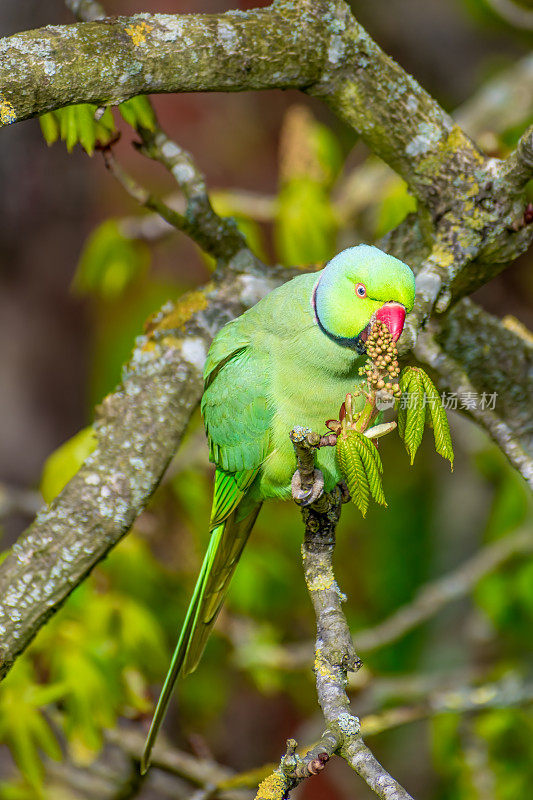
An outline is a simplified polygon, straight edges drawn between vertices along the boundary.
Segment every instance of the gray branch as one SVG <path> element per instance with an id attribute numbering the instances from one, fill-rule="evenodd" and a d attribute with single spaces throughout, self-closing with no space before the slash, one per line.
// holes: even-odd
<path id="1" fill-rule="evenodd" d="M 7 124 L 76 102 L 113 104 L 140 93 L 280 88 L 297 87 L 323 99 L 335 112 L 360 132 L 372 149 L 402 174 L 420 201 L 420 218 L 391 237 L 391 247 L 410 247 L 415 261 L 430 252 L 419 273 L 416 309 L 410 321 L 411 344 L 415 341 L 419 324 L 431 314 L 436 299 L 440 309 L 492 277 L 529 245 L 533 230 L 524 217 L 525 200 L 521 190 L 531 161 L 529 133 L 505 164 L 486 158 L 423 89 L 376 46 L 342 2 L 284 1 L 265 9 L 216 15 L 139 15 L 28 31 L 0 41 L 0 123 Z M 203 362 L 210 340 L 221 326 L 294 273 L 263 270 L 244 248 L 233 256 L 230 272 L 217 275 L 215 284 L 192 293 L 161 313 L 138 343 L 120 388 L 103 402 L 97 425 L 98 447 L 52 505 L 40 514 L 0 567 L 0 619 L 2 675 L 63 600 L 131 526 L 159 482 L 201 394 Z M 166 156 L 168 168 L 185 164 L 183 151 Z"/>
<path id="2" fill-rule="evenodd" d="M 531 415 L 531 398 L 533 394 L 533 339 L 529 333 L 522 334 L 519 327 L 512 328 L 465 299 L 440 321 L 436 321 L 429 330 L 420 335 L 415 351 L 416 356 L 435 371 L 435 377 L 439 388 L 460 394 L 474 393 L 479 397 L 495 394 L 494 410 L 481 407 L 479 402 L 465 412 L 485 428 L 533 489 L 533 421 Z"/>
<path id="3" fill-rule="evenodd" d="M 179 443 L 203 390 L 202 372 L 206 353 L 212 338 L 220 327 L 252 305 L 284 279 L 275 269 L 263 275 L 256 270 L 256 265 L 242 259 L 230 268 L 221 281 L 185 295 L 175 304 L 169 303 L 151 321 L 145 334 L 139 338 L 120 387 L 102 402 L 95 427 L 98 440 L 97 448 L 50 506 L 39 513 L 31 527 L 22 535 L 0 567 L 0 675 L 4 676 L 19 653 L 23 651 L 39 629 L 90 571 L 127 532 L 157 486 Z"/>
<path id="4" fill-rule="evenodd" d="M 330 497 L 330 507 L 324 512 L 317 512 L 311 507 L 303 510 L 306 531 L 302 550 L 305 579 L 317 619 L 317 636 L 315 650 L 315 670 L 318 698 L 327 725 L 338 742 L 337 751 L 366 782 L 376 795 L 384 800 L 407 800 L 411 797 L 377 760 L 361 737 L 359 719 L 352 714 L 346 690 L 347 672 L 358 669 L 361 663 L 357 657 L 341 604 L 344 598 L 334 576 L 332 562 L 335 540 L 335 528 L 340 515 L 341 499 L 338 488 Z"/>

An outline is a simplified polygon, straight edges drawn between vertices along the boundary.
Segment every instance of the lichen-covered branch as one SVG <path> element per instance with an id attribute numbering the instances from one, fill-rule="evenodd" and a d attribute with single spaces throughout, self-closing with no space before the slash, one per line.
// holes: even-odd
<path id="1" fill-rule="evenodd" d="M 287 773 L 291 776 L 293 788 L 307 778 L 320 773 L 325 767 L 338 745 L 338 738 L 331 729 L 326 729 L 323 736 L 308 750 L 297 748 L 294 740 L 287 741 L 287 751 L 279 764 L 264 764 L 241 773 L 236 773 L 212 760 L 205 760 L 191 755 L 160 740 L 155 746 L 151 774 L 152 783 L 146 789 L 156 792 L 157 777 L 166 775 L 174 797 L 191 798 L 191 787 L 222 800 L 244 800 L 251 796 L 246 790 L 254 789 L 261 783 L 264 788 L 256 797 L 272 800 L 271 788 L 283 787 Z M 421 682 L 417 701 L 397 703 L 404 694 L 402 680 L 393 681 L 395 706 L 383 708 L 383 704 L 360 719 L 361 734 L 366 737 L 375 736 L 404 725 L 429 718 L 442 713 L 475 714 L 488 709 L 525 708 L 533 702 L 533 682 L 519 674 L 507 671 L 498 681 L 472 680 L 466 677 L 441 686 L 442 675 L 433 676 L 428 687 L 427 677 L 410 676 L 409 683 Z M 54 788 L 57 780 L 75 788 L 92 788 L 95 797 L 116 797 L 115 791 L 129 779 L 140 778 L 135 765 L 139 762 L 144 746 L 144 735 L 139 731 L 123 727 L 106 731 L 105 735 L 106 745 L 127 759 L 126 764 L 117 764 L 114 758 L 111 766 L 106 762 L 107 748 L 97 763 L 87 767 L 75 766 L 67 761 L 59 764 L 53 761 L 47 761 L 47 788 L 51 777 Z M 103 775 L 102 762 L 108 767 Z"/>
<path id="2" fill-rule="evenodd" d="M 371 149 L 404 177 L 432 225 L 430 256 L 421 271 L 417 299 L 406 342 L 414 343 L 417 326 L 427 318 L 438 298 L 441 312 L 455 296 L 467 293 L 498 271 L 527 247 L 533 234 L 519 225 L 525 202 L 520 190 L 530 162 L 527 143 L 504 165 L 485 157 L 431 96 L 382 51 L 355 19 L 345 0 L 279 0 L 266 9 L 211 15 L 141 15 L 28 31 L 0 41 L 0 121 L 5 124 L 69 104 L 88 101 L 108 106 L 140 93 L 188 91 L 232 91 L 268 88 L 299 88 L 322 99 L 363 137 Z M 479 268 L 470 268 L 474 258 Z"/>
<path id="3" fill-rule="evenodd" d="M 341 605 L 344 598 L 335 579 L 332 562 L 335 543 L 335 533 L 340 514 L 343 497 L 340 488 L 336 487 L 333 492 L 321 495 L 317 501 L 302 508 L 305 531 L 302 553 L 305 580 L 317 619 L 317 632 L 315 652 L 315 671 L 318 699 L 327 726 L 318 743 L 302 760 L 296 753 L 296 742 L 289 740 L 287 752 L 276 769 L 260 784 L 255 800 L 283 800 L 299 782 L 315 772 L 309 768 L 314 763 L 320 771 L 334 753 L 341 755 L 377 795 L 384 800 L 412 800 L 411 796 L 383 767 L 364 743 L 360 731 L 359 719 L 351 713 L 349 699 L 346 693 L 347 673 L 359 669 L 362 663 L 356 654 L 353 642 Z M 317 478 L 314 466 L 316 449 L 320 441 L 320 436 L 296 427 L 291 433 L 301 475 L 298 483 L 303 486 Z"/>
<path id="4" fill-rule="evenodd" d="M 201 397 L 203 386 L 203 364 L 211 339 L 220 327 L 252 305 L 286 277 L 274 269 L 261 274 L 254 263 L 247 262 L 243 250 L 225 274 L 203 288 L 185 295 L 176 304 L 170 303 L 149 322 L 145 335 L 139 338 L 120 387 L 105 399 L 98 410 L 96 423 L 97 447 L 76 475 L 49 507 L 40 512 L 32 526 L 22 535 L 0 567 L 0 675 L 4 676 L 19 653 L 23 651 L 42 625 L 61 605 L 69 594 L 129 529 L 157 486 Z"/>
<path id="5" fill-rule="evenodd" d="M 501 680 L 494 682 L 469 683 L 463 682 L 449 684 L 444 688 L 437 688 L 427 692 L 427 685 L 423 691 L 426 700 L 416 703 L 397 705 L 387 709 L 370 713 L 360 719 L 361 734 L 366 737 L 378 735 L 384 732 L 415 721 L 426 719 L 441 713 L 475 713 L 486 709 L 501 708 L 526 707 L 533 702 L 533 685 L 530 680 L 524 680 L 519 674 L 507 673 Z M 270 763 L 232 776 L 217 784 L 217 790 L 232 788 L 252 788 L 269 777 L 280 772 L 280 765 Z M 322 741 L 312 749 L 331 746 L 336 739 L 330 730 L 331 740 L 327 739 L 324 746 Z M 300 749 L 296 753 L 299 757 L 298 763 L 303 765 L 305 753 Z M 440 675 L 433 679 L 437 682 L 443 679 Z M 163 769 L 167 768 L 161 761 L 160 765 Z M 393 693 L 396 698 L 401 691 Z M 273 780 L 266 785 L 272 786 Z"/>
<path id="6" fill-rule="evenodd" d="M 370 147 L 403 175 L 421 203 L 418 219 L 405 224 L 392 247 L 410 245 L 414 260 L 427 255 L 418 276 L 417 302 L 407 343 L 414 344 L 419 324 L 431 314 L 436 300 L 439 310 L 491 277 L 527 247 L 533 235 L 521 189 L 531 165 L 529 133 L 505 164 L 486 158 L 418 84 L 380 50 L 353 17 L 343 0 L 278 0 L 270 8 L 216 15 L 139 15 L 43 28 L 0 40 L 0 126 L 73 103 L 113 104 L 140 93 L 297 87 L 325 100 L 337 114 L 359 131 Z M 221 254 L 232 261 L 231 276 L 186 297 L 161 317 L 137 347 L 121 388 L 103 403 L 97 428 L 99 443 L 95 452 L 48 510 L 43 511 L 0 568 L 3 675 L 52 612 L 129 528 L 160 479 L 202 390 L 202 365 L 209 341 L 220 326 L 292 274 L 263 270 L 238 238 L 221 237 L 234 243 Z M 142 146 L 173 172 L 206 232 L 221 222 L 209 216 L 204 187 L 187 154 L 157 133 Z M 80 15 L 97 8 L 97 4 L 71 1 L 69 6 Z M 441 361 L 437 367 L 449 375 L 450 363 Z M 413 231 L 419 234 L 413 247 Z"/>
<path id="7" fill-rule="evenodd" d="M 104 105 L 116 104 L 138 94 L 199 91 L 234 91 L 254 89 L 304 87 L 314 82 L 320 74 L 325 45 L 319 8 L 314 12 L 294 2 L 287 2 L 265 9 L 227 12 L 223 14 L 138 14 L 131 17 L 107 17 L 93 21 L 28 31 L 0 40 L 0 123 L 8 124 L 71 104 L 88 102 Z M 292 37 L 287 47 L 287 30 Z"/>
<path id="8" fill-rule="evenodd" d="M 203 188 L 194 200 L 188 199 L 185 215 L 177 210 L 139 184 L 116 160 L 111 147 L 105 147 L 103 151 L 104 162 L 107 168 L 131 197 L 143 207 L 155 212 L 162 221 L 186 234 L 208 254 L 225 263 L 242 251 L 246 253 L 246 257 L 252 262 L 256 259 L 249 249 L 244 238 L 237 229 L 232 219 L 219 217 L 213 210 L 202 179 Z M 166 141 L 168 153 L 171 146 L 175 152 L 182 153 L 189 163 L 187 169 L 196 171 L 191 158 L 174 143 L 169 141 L 161 130 L 161 137 Z"/>
<path id="9" fill-rule="evenodd" d="M 367 783 L 372 790 L 383 800 L 407 800 L 410 796 L 382 766 L 364 743 L 360 731 L 359 720 L 352 714 L 346 690 L 347 672 L 358 668 L 361 663 L 357 656 L 341 605 L 343 597 L 334 577 L 332 562 L 335 539 L 335 527 L 340 514 L 341 500 L 340 491 L 336 490 L 330 497 L 330 507 L 325 513 L 319 514 L 312 507 L 303 511 L 306 530 L 302 552 L 306 584 L 311 598 L 317 619 L 317 637 L 315 651 L 315 669 L 318 697 L 328 728 L 332 730 L 339 740 L 338 752 Z"/>
<path id="10" fill-rule="evenodd" d="M 415 351 L 416 356 L 435 371 L 438 387 L 461 396 L 478 398 L 462 410 L 485 428 L 529 484 L 533 487 L 533 424 L 530 411 L 531 398 L 533 391 L 533 339 L 508 326 L 465 299 L 443 319 L 440 325 L 436 322 L 429 330 L 420 335 Z M 479 398 L 494 396 L 494 408 L 479 403 Z"/>

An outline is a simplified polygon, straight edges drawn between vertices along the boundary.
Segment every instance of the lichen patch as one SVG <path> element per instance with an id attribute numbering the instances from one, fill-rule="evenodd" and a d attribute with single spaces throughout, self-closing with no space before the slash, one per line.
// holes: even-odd
<path id="1" fill-rule="evenodd" d="M 14 123 L 16 120 L 16 113 L 14 108 L 11 103 L 0 94 L 0 126 L 8 125 Z"/>
<path id="2" fill-rule="evenodd" d="M 203 291 L 191 291 L 182 296 L 178 302 L 173 306 L 169 306 L 164 315 L 160 318 L 160 312 L 148 320 L 146 327 L 146 332 L 149 333 L 166 330 L 181 330 L 194 314 L 205 309 L 209 304 Z"/>
<path id="3" fill-rule="evenodd" d="M 146 34 L 152 30 L 153 26 L 144 21 L 137 23 L 133 23 L 125 28 L 125 32 L 130 36 L 135 46 L 138 46 L 145 43 L 146 39 Z"/>

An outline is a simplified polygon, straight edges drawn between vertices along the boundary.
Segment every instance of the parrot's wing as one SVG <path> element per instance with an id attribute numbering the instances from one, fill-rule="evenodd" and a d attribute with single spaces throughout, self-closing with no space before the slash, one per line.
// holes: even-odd
<path id="1" fill-rule="evenodd" d="M 265 354 L 251 345 L 239 331 L 235 322 L 225 327 L 214 342 L 208 356 L 205 373 L 205 388 L 201 407 L 209 443 L 211 460 L 225 473 L 235 473 L 236 483 L 235 489 L 244 493 L 249 484 L 249 471 L 257 471 L 267 455 L 270 443 L 270 428 L 274 410 L 269 402 L 269 365 Z M 221 519 L 218 507 L 216 487 L 212 519 Z M 221 489 L 229 489 L 220 477 Z"/>
<path id="2" fill-rule="evenodd" d="M 229 473 L 217 468 L 215 475 L 215 483 L 210 525 L 211 530 L 225 520 L 237 507 L 255 478 L 259 470 L 259 466 L 258 468 L 233 473 Z"/>

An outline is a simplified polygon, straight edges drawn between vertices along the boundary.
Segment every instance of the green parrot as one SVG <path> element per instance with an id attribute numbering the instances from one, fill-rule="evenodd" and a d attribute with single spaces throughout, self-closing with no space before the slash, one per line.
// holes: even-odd
<path id="1" fill-rule="evenodd" d="M 289 499 L 296 461 L 289 433 L 297 424 L 319 432 L 325 429 L 325 420 L 336 418 L 344 396 L 365 379 L 358 374 L 365 358 L 365 341 L 374 318 L 386 323 L 395 341 L 402 332 L 406 313 L 414 307 L 415 279 L 408 265 L 370 245 L 359 245 L 340 252 L 318 273 L 302 274 L 276 289 L 238 318 L 224 326 L 214 340 L 208 354 L 204 372 L 205 386 L 201 407 L 209 444 L 210 458 L 216 466 L 209 544 L 149 731 L 141 764 L 142 773 L 148 769 L 150 755 L 177 677 L 195 670 L 222 604 L 232 576 L 262 504 L 268 498 Z M 317 466 L 324 478 L 324 491 L 330 491 L 343 479 L 336 464 L 334 446 L 318 449 Z"/>

